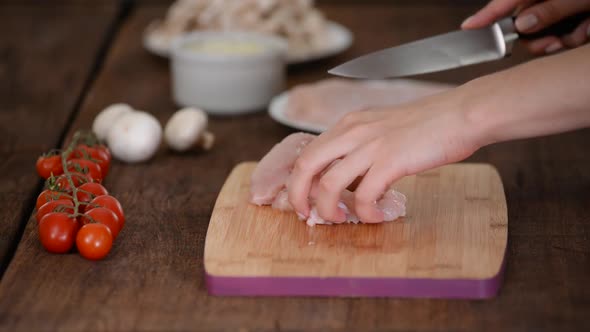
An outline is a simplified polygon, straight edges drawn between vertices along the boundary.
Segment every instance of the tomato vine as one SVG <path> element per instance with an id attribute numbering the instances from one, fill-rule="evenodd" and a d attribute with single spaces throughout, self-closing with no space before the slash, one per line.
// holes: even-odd
<path id="1" fill-rule="evenodd" d="M 120 203 L 100 184 L 108 172 L 111 160 L 110 152 L 96 137 L 92 132 L 80 131 L 74 134 L 70 143 L 62 150 L 51 150 L 38 158 L 36 166 L 39 175 L 46 179 L 45 190 L 39 195 L 36 206 L 38 211 L 36 216 L 39 224 L 39 236 L 42 244 L 47 251 L 54 253 L 64 253 L 69 252 L 75 243 L 80 254 L 84 257 L 91 260 L 102 259 L 109 253 L 114 239 L 122 228 L 124 223 L 124 215 Z"/>

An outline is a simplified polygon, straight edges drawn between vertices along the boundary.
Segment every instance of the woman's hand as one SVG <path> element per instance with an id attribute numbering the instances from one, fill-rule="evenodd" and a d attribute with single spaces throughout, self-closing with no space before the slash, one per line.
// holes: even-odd
<path id="1" fill-rule="evenodd" d="M 457 88 L 404 106 L 351 113 L 308 145 L 296 162 L 288 184 L 289 201 L 298 213 L 309 217 L 309 197 L 313 197 L 319 214 L 323 219 L 339 222 L 344 221 L 344 214 L 336 207 L 342 191 L 358 178 L 363 178 L 354 192 L 356 214 L 365 222 L 381 221 L 383 217 L 375 206 L 375 202 L 391 184 L 401 177 L 466 158 L 481 147 L 496 142 L 558 133 L 580 128 L 590 127 L 590 95 L 589 90 L 590 44 L 555 56 L 541 58 L 507 70 L 479 78 Z"/>
<path id="2" fill-rule="evenodd" d="M 576 29 L 567 35 L 561 36 L 550 35 L 523 43 L 531 53 L 539 55 L 553 53 L 566 48 L 575 48 L 587 42 L 590 38 L 590 0 L 546 0 L 542 1 L 530 0 L 493 0 L 486 6 L 463 22 L 462 29 L 472 29 L 484 27 L 502 18 L 512 14 L 517 14 L 515 25 L 519 32 L 524 34 L 538 32 L 562 20 L 579 13 L 589 12 L 588 18 L 581 22 Z"/>
<path id="3" fill-rule="evenodd" d="M 339 222 L 344 221 L 346 215 L 336 207 L 340 195 L 356 178 L 362 176 L 362 180 L 355 191 L 355 211 L 363 222 L 377 222 L 383 220 L 381 212 L 376 209 L 375 203 L 391 183 L 404 176 L 463 159 L 469 156 L 479 147 L 474 126 L 469 124 L 461 109 L 461 90 L 453 90 L 407 106 L 378 110 L 369 110 L 349 114 L 336 125 L 309 144 L 298 159 L 290 178 L 289 191 L 289 199 L 295 210 L 307 217 L 309 213 L 308 199 L 313 181 L 318 181 L 313 194 L 319 215 L 324 219 Z M 335 160 L 341 160 L 326 171 L 325 169 Z"/>

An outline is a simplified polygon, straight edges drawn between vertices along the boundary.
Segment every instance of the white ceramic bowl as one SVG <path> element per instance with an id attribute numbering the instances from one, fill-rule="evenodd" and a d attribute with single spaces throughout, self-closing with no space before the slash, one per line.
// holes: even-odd
<path id="1" fill-rule="evenodd" d="M 203 31 L 188 34 L 175 40 L 172 45 L 172 58 L 171 65 L 173 98 L 178 105 L 185 107 L 196 107 L 201 108 L 212 114 L 227 115 L 256 111 L 265 109 L 273 97 L 283 89 L 285 77 L 285 62 L 287 47 L 286 42 L 281 38 L 246 32 L 221 32 Z M 256 46 L 254 51 L 242 48 L 242 51 L 232 50 L 211 51 L 197 48 L 219 42 L 226 45 L 245 45 Z"/>

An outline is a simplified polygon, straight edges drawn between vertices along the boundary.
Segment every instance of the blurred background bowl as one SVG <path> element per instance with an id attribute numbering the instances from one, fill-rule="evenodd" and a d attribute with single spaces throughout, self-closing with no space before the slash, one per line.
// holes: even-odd
<path id="1" fill-rule="evenodd" d="M 174 40 L 172 47 L 172 58 L 171 65 L 173 98 L 178 105 L 185 107 L 189 106 L 201 108 L 212 114 L 229 115 L 257 111 L 265 109 L 273 97 L 283 90 L 285 78 L 285 63 L 287 44 L 282 38 L 247 32 L 224 32 L 202 31 L 188 34 Z"/>

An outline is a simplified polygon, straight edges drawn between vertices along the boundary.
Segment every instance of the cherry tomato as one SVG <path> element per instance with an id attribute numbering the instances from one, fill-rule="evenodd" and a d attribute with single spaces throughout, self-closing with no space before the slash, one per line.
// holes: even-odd
<path id="1" fill-rule="evenodd" d="M 116 214 L 119 220 L 121 230 L 125 223 L 125 218 L 122 206 L 114 196 L 105 195 L 103 196 L 99 196 L 95 198 L 86 206 L 86 212 L 95 207 L 104 207 L 110 210 Z"/>
<path id="2" fill-rule="evenodd" d="M 77 222 L 75 218 L 71 217 L 66 213 L 60 212 L 50 212 L 41 218 L 39 225 L 39 237 L 42 245 L 48 252 L 55 253 L 66 253 L 72 249 L 76 234 L 77 227 Z"/>
<path id="3" fill-rule="evenodd" d="M 104 145 L 97 145 L 93 147 L 104 152 L 107 157 L 108 155 L 108 161 L 110 162 L 112 160 L 112 156 L 110 151 L 109 148 Z"/>
<path id="4" fill-rule="evenodd" d="M 68 171 L 73 172 L 79 172 L 90 176 L 94 182 L 100 183 L 102 180 L 102 171 L 99 165 L 91 160 L 83 159 L 72 159 L 67 162 L 67 167 Z"/>
<path id="5" fill-rule="evenodd" d="M 62 212 L 71 214 L 74 213 L 74 202 L 70 199 L 60 199 L 47 202 L 40 207 L 36 215 L 36 219 L 39 225 L 41 219 L 47 214 L 53 212 Z"/>
<path id="6" fill-rule="evenodd" d="M 98 207 L 89 210 L 81 217 L 83 224 L 90 223 L 92 220 L 99 223 L 107 226 L 111 232 L 114 241 L 117 237 L 121 229 L 121 225 L 119 219 L 116 214 L 112 211 L 106 208 L 102 207 Z"/>
<path id="7" fill-rule="evenodd" d="M 70 175 L 75 187 L 78 187 L 86 183 L 92 183 L 92 179 L 89 175 L 81 173 L 75 172 L 71 172 Z M 57 178 L 56 183 L 56 187 L 58 190 L 70 193 L 72 191 L 69 180 L 64 173 Z"/>
<path id="8" fill-rule="evenodd" d="M 90 223 L 81 227 L 76 236 L 76 245 L 81 256 L 90 260 L 99 260 L 105 257 L 111 250 L 113 241 L 113 237 L 109 229 L 106 225 L 97 223 Z"/>
<path id="9" fill-rule="evenodd" d="M 38 197 L 36 203 L 36 209 L 39 210 L 41 206 L 50 201 L 52 201 L 62 199 L 72 199 L 72 197 L 66 193 L 58 191 L 47 189 L 43 191 L 42 191 L 40 195 Z"/>
<path id="10" fill-rule="evenodd" d="M 108 195 L 108 191 L 101 184 L 95 183 L 84 183 L 78 187 L 77 196 L 78 201 L 82 203 L 87 203 L 96 197 L 104 195 Z"/>
<path id="11" fill-rule="evenodd" d="M 40 176 L 45 179 L 49 178 L 52 175 L 56 176 L 63 173 L 62 161 L 60 155 L 55 155 L 53 156 L 42 156 L 37 159 L 36 166 L 37 171 Z"/>
<path id="12" fill-rule="evenodd" d="M 101 169 L 101 177 L 104 179 L 108 173 L 111 157 L 109 153 L 107 153 L 105 149 L 101 148 L 93 147 L 87 146 L 89 145 L 79 144 L 73 151 L 68 159 L 89 159 L 99 165 Z"/>

